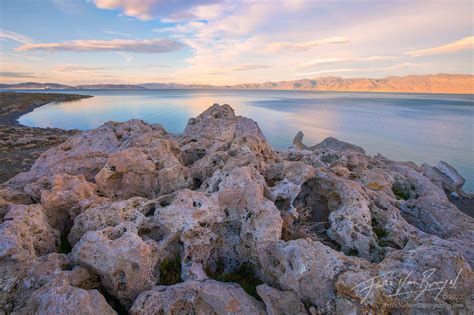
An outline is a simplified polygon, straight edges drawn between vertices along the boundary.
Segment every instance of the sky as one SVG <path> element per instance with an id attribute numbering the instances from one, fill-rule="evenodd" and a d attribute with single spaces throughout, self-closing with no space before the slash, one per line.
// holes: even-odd
<path id="1" fill-rule="evenodd" d="M 366 77 L 379 78 L 394 75 L 448 73 L 474 74 L 474 27 L 473 22 L 474 2 L 470 0 L 380 0 L 376 1 L 352 0 L 265 0 L 257 1 L 179 0 L 0 0 L 0 83 L 13 83 L 30 81 L 75 84 L 170 82 L 212 84 L 218 85 L 313 78 L 321 76 Z"/>

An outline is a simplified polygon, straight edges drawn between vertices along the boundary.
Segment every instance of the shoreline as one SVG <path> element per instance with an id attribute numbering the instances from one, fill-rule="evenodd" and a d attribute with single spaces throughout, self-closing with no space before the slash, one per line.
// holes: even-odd
<path id="1" fill-rule="evenodd" d="M 32 93 L 0 92 L 0 183 L 3 183 L 17 174 L 28 170 L 39 156 L 44 151 L 63 142 L 69 137 L 79 132 L 78 130 L 66 130 L 58 128 L 45 128 L 24 126 L 18 122 L 19 117 L 34 110 L 34 109 L 53 102 L 75 101 L 84 98 L 93 97 L 88 95 L 49 93 Z"/>
<path id="2" fill-rule="evenodd" d="M 28 127 L 19 123 L 18 119 L 23 115 L 33 111 L 34 109 L 53 102 L 64 102 L 80 100 L 80 99 L 94 97 L 90 95 L 55 93 L 25 93 L 10 91 L 8 92 L 0 92 L 0 125 L 15 126 L 19 126 Z"/>

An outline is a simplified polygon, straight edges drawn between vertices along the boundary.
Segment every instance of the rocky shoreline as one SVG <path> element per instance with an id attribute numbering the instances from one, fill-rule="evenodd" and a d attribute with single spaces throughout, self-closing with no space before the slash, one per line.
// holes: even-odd
<path id="1" fill-rule="evenodd" d="M 28 170 L 41 153 L 50 148 L 63 142 L 70 136 L 77 133 L 77 130 L 66 130 L 55 128 L 33 128 L 20 125 L 17 120 L 21 116 L 39 107 L 51 102 L 57 102 L 74 101 L 92 96 L 84 95 L 49 93 L 30 93 L 0 92 L 0 184 L 17 174 Z"/>
<path id="2" fill-rule="evenodd" d="M 330 137 L 315 146 L 304 145 L 302 132 L 295 137 L 293 150 L 273 150 L 253 120 L 235 115 L 231 106 L 215 104 L 197 117 L 190 119 L 182 135 L 169 134 L 160 126 L 133 120 L 122 123 L 109 122 L 96 129 L 79 133 L 41 154 L 29 171 L 16 175 L 0 188 L 0 260 L 1 312 L 18 314 L 51 313 L 112 314 L 119 313 L 140 314 L 356 314 L 472 313 L 474 309 L 474 219 L 460 211 L 446 197 L 451 192 L 462 193 L 463 178 L 448 164 L 443 161 L 434 166 L 392 161 L 380 155 L 370 156 L 360 147 Z"/>

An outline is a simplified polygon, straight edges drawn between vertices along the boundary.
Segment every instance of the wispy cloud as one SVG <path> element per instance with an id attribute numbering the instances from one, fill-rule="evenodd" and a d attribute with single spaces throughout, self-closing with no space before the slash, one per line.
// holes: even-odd
<path id="1" fill-rule="evenodd" d="M 331 73 L 344 72 L 351 72 L 364 70 L 365 69 L 357 68 L 340 68 L 336 69 L 331 69 L 316 71 L 300 73 L 294 74 L 293 77 L 306 77 L 314 75 Z"/>
<path id="2" fill-rule="evenodd" d="M 315 59 L 299 64 L 298 67 L 305 68 L 323 64 L 334 63 L 350 62 L 369 61 L 377 61 L 392 60 L 397 59 L 400 57 L 392 56 L 370 56 L 368 57 L 353 57 L 331 58 L 319 58 Z"/>
<path id="3" fill-rule="evenodd" d="M 63 72 L 67 73 L 76 72 L 92 72 L 113 71 L 118 69 L 115 67 L 92 66 L 70 64 L 66 64 L 64 65 L 58 65 L 53 67 L 53 71 L 58 72 Z M 162 68 L 168 68 L 168 66 L 163 65 L 149 64 L 144 65 L 139 65 L 125 66 L 125 68 L 130 69 L 141 69 Z"/>
<path id="4" fill-rule="evenodd" d="M 422 65 L 413 63 L 405 62 L 406 63 L 401 63 L 386 67 L 374 68 L 346 68 L 328 69 L 317 71 L 308 72 L 295 74 L 293 77 L 307 77 L 315 75 L 326 74 L 336 73 L 341 72 L 365 72 L 380 71 L 384 71 L 397 70 L 405 68 L 411 68 L 422 67 Z"/>
<path id="5" fill-rule="evenodd" d="M 19 42 L 24 44 L 28 44 L 33 42 L 33 40 L 31 37 L 3 29 L 0 29 L 0 39 L 8 39 Z"/>
<path id="6" fill-rule="evenodd" d="M 448 44 L 430 48 L 418 50 L 409 51 L 405 53 L 413 57 L 417 57 L 436 54 L 443 54 L 455 52 L 468 49 L 474 49 L 474 36 L 469 36 L 457 41 Z"/>
<path id="7" fill-rule="evenodd" d="M 214 4 L 220 1 L 216 0 L 198 0 L 176 1 L 150 0 L 91 0 L 98 8 L 112 10 L 120 10 L 122 14 L 144 20 L 150 20 L 156 18 L 162 18 L 166 21 L 177 21 L 195 18 L 211 18 L 219 13 L 219 7 Z"/>
<path id="8" fill-rule="evenodd" d="M 55 67 L 54 66 L 53 71 L 60 72 L 80 72 L 101 71 L 109 69 L 110 68 L 104 67 L 92 67 L 86 66 L 68 65 L 59 65 Z"/>
<path id="9" fill-rule="evenodd" d="M 43 60 L 44 59 L 36 56 L 30 56 L 26 54 L 22 53 L 23 54 L 11 53 L 0 53 L 0 58 L 6 58 L 8 57 L 17 59 L 37 61 L 39 60 Z"/>
<path id="10" fill-rule="evenodd" d="M 203 73 L 205 74 L 219 76 L 229 75 L 229 73 L 225 71 L 221 71 L 217 70 L 215 71 L 211 71 Z"/>
<path id="11" fill-rule="evenodd" d="M 0 72 L 0 77 L 11 78 L 35 78 L 40 77 L 37 75 L 32 73 L 26 72 L 13 72 L 3 71 L 5 72 Z"/>
<path id="12" fill-rule="evenodd" d="M 406 68 L 414 68 L 423 67 L 423 65 L 415 63 L 407 62 L 403 63 L 401 63 L 386 67 L 375 69 L 378 70 L 383 71 L 396 70 Z"/>
<path id="13" fill-rule="evenodd" d="M 240 64 L 242 65 L 237 65 L 231 68 L 232 71 L 247 71 L 261 69 L 271 68 L 271 66 L 263 64 Z"/>
<path id="14" fill-rule="evenodd" d="M 117 54 L 121 56 L 125 60 L 127 64 L 130 64 L 134 59 L 134 57 L 124 52 L 117 52 Z"/>
<path id="15" fill-rule="evenodd" d="M 176 51 L 181 49 L 186 46 L 181 42 L 176 40 L 166 39 L 136 40 L 118 39 L 108 40 L 76 40 L 54 43 L 25 44 L 16 49 L 19 51 L 44 50 L 45 51 L 73 51 L 77 52 L 106 51 L 123 51 L 145 53 L 164 53 Z"/>
<path id="16" fill-rule="evenodd" d="M 297 51 L 305 51 L 318 46 L 328 44 L 342 44 L 349 43 L 349 39 L 346 37 L 329 37 L 331 38 L 326 38 L 319 40 L 310 41 L 292 42 L 274 42 L 268 45 L 266 49 L 271 52 L 286 51 L 294 52 Z"/>

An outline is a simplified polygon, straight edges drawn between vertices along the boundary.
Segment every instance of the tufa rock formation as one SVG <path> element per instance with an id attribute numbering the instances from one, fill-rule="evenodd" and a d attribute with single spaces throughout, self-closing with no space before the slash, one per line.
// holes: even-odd
<path id="1" fill-rule="evenodd" d="M 190 119 L 183 134 L 171 135 L 158 125 L 150 125 L 138 120 L 121 123 L 108 122 L 99 128 L 72 136 L 66 142 L 43 153 L 28 172 L 18 174 L 0 188 L 0 313 L 23 314 L 112 314 L 117 313 L 144 314 L 361 314 L 417 314 L 424 305 L 437 305 L 430 313 L 473 313 L 474 221 L 448 201 L 446 192 L 461 192 L 464 179 L 450 166 L 442 161 L 434 167 L 424 164 L 420 167 L 410 162 L 393 162 L 379 155 L 367 156 L 362 148 L 330 138 L 312 147 L 304 146 L 302 132 L 295 139 L 295 149 L 277 151 L 270 147 L 255 121 L 235 115 L 230 105 L 214 105 L 198 116 Z M 408 309 L 396 305 L 416 305 Z"/>

